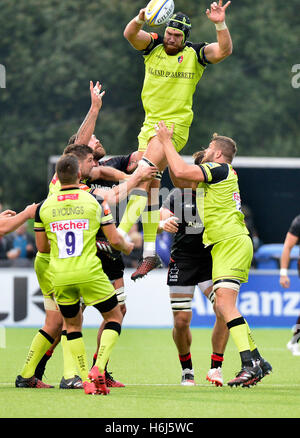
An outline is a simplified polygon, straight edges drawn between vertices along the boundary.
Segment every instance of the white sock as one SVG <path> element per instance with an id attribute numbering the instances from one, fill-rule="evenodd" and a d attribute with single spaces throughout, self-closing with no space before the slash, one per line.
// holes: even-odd
<path id="1" fill-rule="evenodd" d="M 155 242 L 144 242 L 143 253 L 143 258 L 149 257 L 151 256 L 155 256 L 156 252 L 156 246 Z"/>

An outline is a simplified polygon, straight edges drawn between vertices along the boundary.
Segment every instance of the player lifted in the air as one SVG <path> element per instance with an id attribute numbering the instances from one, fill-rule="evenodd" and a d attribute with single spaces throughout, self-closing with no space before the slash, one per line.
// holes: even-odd
<path id="1" fill-rule="evenodd" d="M 231 1 L 223 5 L 221 0 L 218 4 L 214 2 L 206 12 L 208 19 L 216 25 L 217 37 L 217 42 L 209 44 L 204 42 L 194 43 L 188 41 L 191 25 L 189 17 L 180 12 L 174 14 L 167 24 L 163 38 L 155 33 L 149 33 L 142 30 L 145 19 L 145 9 L 141 9 L 137 17 L 131 20 L 125 28 L 124 35 L 133 47 L 143 53 L 145 65 L 145 76 L 142 94 L 142 100 L 145 113 L 145 119 L 138 138 L 141 165 L 150 166 L 154 165 L 158 167 L 159 171 L 157 178 L 150 183 L 141 183 L 138 190 L 132 193 L 118 230 L 124 237 L 142 214 L 144 238 L 144 245 L 143 258 L 140 262 L 136 271 L 131 278 L 135 280 L 142 277 L 152 270 L 160 265 L 160 260 L 155 251 L 156 234 L 159 221 L 159 198 L 158 194 L 162 172 L 166 169 L 167 163 L 162 146 L 156 136 L 155 124 L 162 119 L 169 127 L 174 123 L 174 130 L 172 141 L 176 150 L 181 151 L 188 139 L 190 126 L 193 119 L 193 97 L 197 84 L 201 78 L 208 64 L 214 64 L 223 60 L 232 53 L 232 43 L 229 31 L 225 23 L 225 12 Z"/>

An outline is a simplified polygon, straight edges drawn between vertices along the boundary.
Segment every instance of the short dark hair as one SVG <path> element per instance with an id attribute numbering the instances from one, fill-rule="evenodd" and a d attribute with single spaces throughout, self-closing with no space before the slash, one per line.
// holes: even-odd
<path id="1" fill-rule="evenodd" d="M 69 154 L 73 154 L 81 161 L 85 159 L 89 154 L 93 154 L 93 150 L 90 146 L 81 144 L 70 144 L 65 148 L 63 153 L 64 155 Z"/>
<path id="2" fill-rule="evenodd" d="M 222 153 L 226 160 L 230 163 L 232 162 L 237 152 L 237 147 L 236 142 L 232 139 L 228 137 L 220 135 L 216 133 L 214 133 L 211 142 L 215 142 L 217 146 L 222 152 Z"/>
<path id="3" fill-rule="evenodd" d="M 79 164 L 78 159 L 75 155 L 71 154 L 65 154 L 67 155 L 62 155 L 56 164 L 56 173 L 61 184 L 62 185 L 67 185 L 76 183 L 78 178 L 79 168 Z"/>

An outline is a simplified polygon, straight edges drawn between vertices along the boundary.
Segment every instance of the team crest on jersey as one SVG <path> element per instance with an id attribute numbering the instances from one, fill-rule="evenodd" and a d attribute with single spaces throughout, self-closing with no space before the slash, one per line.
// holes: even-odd
<path id="1" fill-rule="evenodd" d="M 182 54 L 179 58 L 178 56 L 178 63 L 180 63 L 180 65 L 183 61 L 183 56 Z"/>

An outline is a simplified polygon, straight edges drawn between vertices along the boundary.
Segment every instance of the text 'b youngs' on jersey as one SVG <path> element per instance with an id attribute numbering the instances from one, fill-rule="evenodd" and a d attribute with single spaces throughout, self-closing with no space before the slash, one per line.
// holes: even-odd
<path id="1" fill-rule="evenodd" d="M 210 254 L 210 248 L 205 248 L 202 240 L 204 228 L 197 209 L 196 200 L 196 191 L 189 188 L 181 189 L 175 187 L 169 194 L 162 204 L 162 207 L 168 209 L 173 215 L 179 219 L 178 224 L 178 231 L 174 234 L 171 252 L 171 257 L 182 258 L 202 258 L 206 252 Z"/>
<path id="2" fill-rule="evenodd" d="M 48 197 L 37 209 L 35 219 L 34 228 L 36 232 L 45 231 L 50 242 L 51 248 L 49 270 L 54 273 L 52 281 L 54 286 L 59 286 L 69 284 L 75 284 L 93 280 L 98 278 L 98 273 L 101 268 L 101 263 L 99 259 L 96 255 L 96 237 L 99 227 L 114 223 L 108 204 L 100 197 L 97 201 L 94 196 L 83 190 L 75 188 L 62 189 L 58 192 Z"/>

